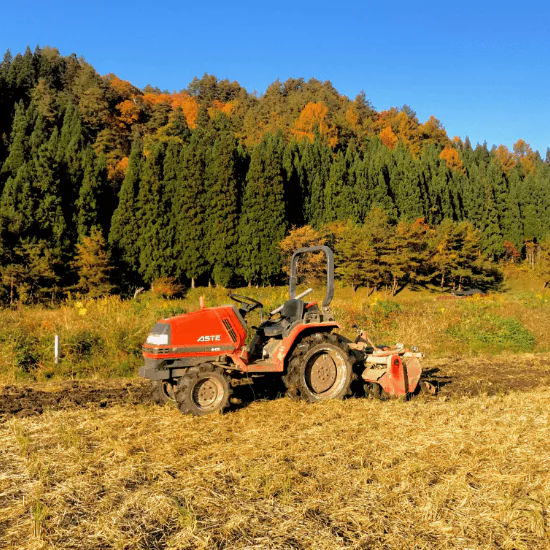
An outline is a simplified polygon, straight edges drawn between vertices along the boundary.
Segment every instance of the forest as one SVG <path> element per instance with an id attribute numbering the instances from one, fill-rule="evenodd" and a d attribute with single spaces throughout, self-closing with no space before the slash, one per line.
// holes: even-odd
<path id="1" fill-rule="evenodd" d="M 0 65 L 0 279 L 3 302 L 46 300 L 73 290 L 92 295 L 133 292 L 138 287 L 162 281 L 185 286 L 214 284 L 221 287 L 283 283 L 285 260 L 293 247 L 326 242 L 336 249 L 339 278 L 348 285 L 391 288 L 394 294 L 400 285 L 433 283 L 445 288 L 497 280 L 500 263 L 525 263 L 550 274 L 550 148 L 544 158 L 520 138 L 510 151 L 506 146 L 473 145 L 468 138 L 450 137 L 434 115 L 422 123 L 409 105 L 377 111 L 362 91 L 354 100 L 340 94 L 331 83 L 299 78 L 273 82 L 262 95 L 249 92 L 238 84 L 206 74 L 175 93 L 150 86 L 140 89 L 110 73 L 101 77 L 91 65 L 74 54 L 64 57 L 53 47 L 38 48 L 14 55 L 7 51 Z"/>

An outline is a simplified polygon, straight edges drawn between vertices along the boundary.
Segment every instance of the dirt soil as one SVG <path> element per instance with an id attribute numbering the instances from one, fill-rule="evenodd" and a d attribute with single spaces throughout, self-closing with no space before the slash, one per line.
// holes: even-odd
<path id="1" fill-rule="evenodd" d="M 13 415 L 22 417 L 40 414 L 46 410 L 55 410 L 84 407 L 107 407 L 119 404 L 138 404 L 149 400 L 149 385 L 144 380 L 114 379 L 112 380 L 74 381 L 36 384 L 32 385 L 10 385 L 0 388 L 0 418 Z"/>
<path id="2" fill-rule="evenodd" d="M 429 360 L 424 362 L 424 377 L 437 388 L 437 399 L 452 399 L 462 396 L 505 394 L 514 391 L 525 391 L 538 387 L 550 387 L 550 354 L 523 354 L 517 355 L 476 358 L 453 358 Z M 138 379 L 114 379 L 108 380 L 69 381 L 35 384 L 8 385 L 0 388 L 0 421 L 12 416 L 24 417 L 41 414 L 46 410 L 56 410 L 74 408 L 104 408 L 119 404 L 137 404 L 150 402 L 149 382 Z M 244 401 L 252 400 L 255 393 L 257 397 L 270 397 L 265 392 L 251 392 L 250 399 L 245 397 Z M 281 394 L 277 387 L 277 395 Z"/>
<path id="3" fill-rule="evenodd" d="M 504 394 L 514 391 L 527 391 L 537 387 L 550 387 L 550 354 L 519 354 L 513 355 L 487 357 L 453 358 L 426 360 L 423 365 L 424 369 L 423 376 L 437 388 L 439 397 L 445 397 Z"/>

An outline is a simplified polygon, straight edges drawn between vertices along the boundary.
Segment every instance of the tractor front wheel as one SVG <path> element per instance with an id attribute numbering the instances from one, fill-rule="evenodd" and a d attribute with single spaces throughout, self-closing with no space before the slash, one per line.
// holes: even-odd
<path id="1" fill-rule="evenodd" d="M 229 382 L 222 369 L 216 367 L 210 364 L 202 364 L 195 367 L 189 368 L 186 374 L 179 379 L 178 385 L 175 391 L 175 397 L 179 410 L 184 414 L 188 414 L 201 416 L 218 411 L 222 411 L 228 406 L 231 393 Z"/>
<path id="2" fill-rule="evenodd" d="M 290 358 L 287 373 L 284 377 L 287 394 L 293 399 L 299 398 L 311 402 L 316 402 L 331 399 L 342 399 L 351 393 L 351 385 L 355 377 L 353 370 L 353 362 L 346 343 L 336 334 L 317 333 L 302 340 L 295 348 Z"/>
<path id="3" fill-rule="evenodd" d="M 163 380 L 160 380 L 151 382 L 151 397 L 154 403 L 162 404 L 175 404 L 175 397 L 174 395 L 176 386 L 175 381 Z"/>

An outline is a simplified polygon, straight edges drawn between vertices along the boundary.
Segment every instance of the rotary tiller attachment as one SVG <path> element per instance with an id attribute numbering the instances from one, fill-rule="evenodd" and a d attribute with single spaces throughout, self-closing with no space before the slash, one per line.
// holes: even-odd
<path id="1" fill-rule="evenodd" d="M 415 348 L 411 350 L 405 349 L 403 345 L 399 344 L 392 348 L 376 346 L 364 331 L 360 331 L 356 343 L 349 345 L 363 356 L 361 363 L 366 367 L 360 376 L 372 390 L 372 394 L 382 397 L 400 397 L 404 398 L 411 394 L 415 393 L 418 389 L 429 394 L 435 394 L 435 387 L 425 380 L 421 380 L 422 370 L 420 362 L 424 355 Z"/>

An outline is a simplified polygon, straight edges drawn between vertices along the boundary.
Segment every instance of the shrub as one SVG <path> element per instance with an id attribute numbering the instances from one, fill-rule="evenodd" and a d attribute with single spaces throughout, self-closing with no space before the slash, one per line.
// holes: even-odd
<path id="1" fill-rule="evenodd" d="M 103 342 L 101 337 L 89 330 L 85 329 L 70 335 L 64 346 L 67 356 L 72 359 L 78 361 L 90 358 L 94 352 L 100 351 L 103 347 Z"/>
<path id="2" fill-rule="evenodd" d="M 37 348 L 38 340 L 30 336 L 26 336 L 21 339 L 16 341 L 14 348 L 15 354 L 15 366 L 24 373 L 28 373 L 34 370 L 38 367 L 40 359 Z"/>
<path id="3" fill-rule="evenodd" d="M 176 280 L 172 277 L 161 277 L 154 280 L 151 286 L 151 291 L 154 295 L 166 297 L 172 297 L 180 295 L 183 293 L 184 287 L 176 282 Z"/>

